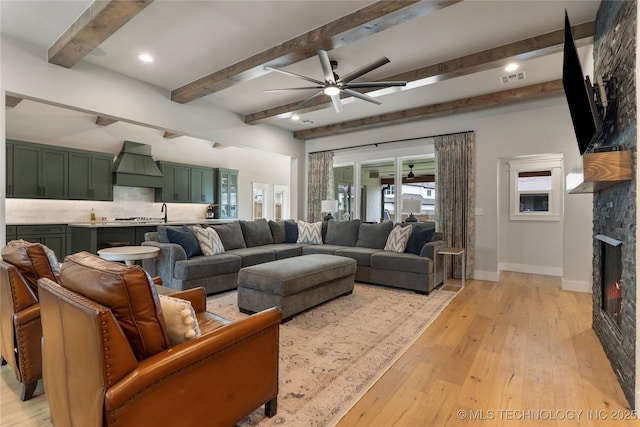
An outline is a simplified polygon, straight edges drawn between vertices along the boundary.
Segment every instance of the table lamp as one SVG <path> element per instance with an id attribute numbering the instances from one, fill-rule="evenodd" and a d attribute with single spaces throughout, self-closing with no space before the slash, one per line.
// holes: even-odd
<path id="1" fill-rule="evenodd" d="M 421 201 L 416 199 L 402 199 L 402 213 L 409 213 L 409 215 L 404 222 L 418 222 L 417 218 L 413 214 L 414 212 L 419 214 L 421 209 Z"/>
<path id="2" fill-rule="evenodd" d="M 328 214 L 324 217 L 324 221 L 328 221 L 334 218 L 332 214 L 333 212 L 337 212 L 338 208 L 338 201 L 336 200 L 322 200 L 321 203 L 321 209 L 322 213 L 326 213 Z"/>

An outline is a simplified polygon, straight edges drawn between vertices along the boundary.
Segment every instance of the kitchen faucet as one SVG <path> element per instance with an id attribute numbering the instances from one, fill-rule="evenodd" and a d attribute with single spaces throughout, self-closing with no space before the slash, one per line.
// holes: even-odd
<path id="1" fill-rule="evenodd" d="M 161 207 L 161 213 L 164 212 L 164 223 L 167 223 L 168 221 L 168 209 L 166 203 L 163 203 Z"/>

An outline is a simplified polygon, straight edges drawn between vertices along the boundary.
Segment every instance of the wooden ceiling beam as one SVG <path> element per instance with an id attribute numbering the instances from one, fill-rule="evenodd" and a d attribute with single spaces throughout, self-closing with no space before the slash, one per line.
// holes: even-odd
<path id="1" fill-rule="evenodd" d="M 239 83 L 266 74 L 265 66 L 283 67 L 315 56 L 318 49 L 330 50 L 402 23 L 414 18 L 426 15 L 457 3 L 462 0 L 399 0 L 376 2 L 366 7 L 264 51 L 171 91 L 171 99 L 176 102 L 185 103 L 198 99 Z"/>
<path id="2" fill-rule="evenodd" d="M 412 82 L 425 79 L 436 82 L 484 71 L 504 66 L 511 61 L 522 61 L 540 57 L 562 51 L 565 30 L 558 30 L 552 32 L 450 60 L 392 76 L 386 77 L 381 80 L 398 80 Z M 246 124 L 256 124 L 270 120 L 279 115 L 290 113 L 302 114 L 331 106 L 326 97 L 319 97 L 306 103 L 303 109 L 297 108 L 299 101 L 250 114 L 243 117 Z M 572 27 L 577 46 L 583 46 L 593 42 L 595 31 L 595 20 Z M 363 93 L 368 90 L 358 90 Z"/>
<path id="3" fill-rule="evenodd" d="M 9 95 L 5 95 L 5 106 L 11 108 L 16 107 L 22 100 L 22 98 L 17 97 Z"/>
<path id="4" fill-rule="evenodd" d="M 402 177 L 402 184 L 411 184 L 427 182 L 435 182 L 435 175 L 425 175 L 419 176 L 417 175 L 413 178 Z M 383 178 L 379 180 L 381 185 L 395 185 L 395 178 Z"/>
<path id="5" fill-rule="evenodd" d="M 294 138 L 302 140 L 328 136 L 343 133 L 399 124 L 417 120 L 470 112 L 488 108 L 503 106 L 525 101 L 548 98 L 564 93 L 561 79 L 548 82 L 497 92 L 430 105 L 373 116 L 294 132 Z"/>
<path id="6" fill-rule="evenodd" d="M 114 0 L 110 1 L 96 0 L 85 11 L 53 44 L 48 51 L 48 62 L 64 67 L 70 68 L 92 51 L 150 4 L 154 0 Z"/>

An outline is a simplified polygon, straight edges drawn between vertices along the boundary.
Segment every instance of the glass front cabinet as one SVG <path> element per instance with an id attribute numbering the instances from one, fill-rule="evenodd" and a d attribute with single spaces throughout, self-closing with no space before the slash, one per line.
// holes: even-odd
<path id="1" fill-rule="evenodd" d="M 237 199 L 238 187 L 238 171 L 229 169 L 218 168 L 216 170 L 218 189 L 216 196 L 216 202 L 218 210 L 218 218 L 223 219 L 237 219 L 238 217 Z"/>

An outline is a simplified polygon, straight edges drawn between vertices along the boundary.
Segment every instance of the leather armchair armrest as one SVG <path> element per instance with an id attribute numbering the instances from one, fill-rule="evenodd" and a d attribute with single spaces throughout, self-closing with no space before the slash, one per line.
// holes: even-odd
<path id="1" fill-rule="evenodd" d="M 218 329 L 154 355 L 140 363 L 139 367 L 112 386 L 105 394 L 105 412 L 117 424 L 125 421 L 130 425 L 178 424 L 187 425 L 198 424 L 194 414 L 210 413 L 216 416 L 230 416 L 237 406 L 255 405 L 251 409 L 277 396 L 279 326 L 282 316 L 281 310 L 274 307 Z M 184 411 L 163 410 L 167 408 L 189 408 Z M 233 425 L 236 420 L 228 419 L 226 424 Z"/>
<path id="2" fill-rule="evenodd" d="M 203 287 L 199 287 L 179 292 L 173 293 L 169 296 L 176 298 L 187 300 L 192 304 L 193 308 L 196 313 L 206 311 L 206 292 Z"/>
<path id="3" fill-rule="evenodd" d="M 30 306 L 24 309 L 19 311 L 14 314 L 14 322 L 16 326 L 25 324 L 32 321 L 40 319 L 40 303 L 35 304 Z"/>

